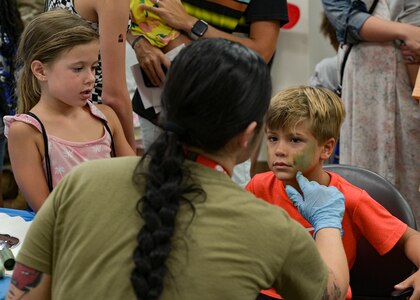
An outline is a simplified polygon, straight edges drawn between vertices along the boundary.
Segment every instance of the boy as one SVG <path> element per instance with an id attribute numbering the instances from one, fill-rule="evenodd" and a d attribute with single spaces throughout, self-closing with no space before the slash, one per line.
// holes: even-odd
<path id="1" fill-rule="evenodd" d="M 305 87 L 301 86 L 284 90 L 273 97 L 267 115 L 266 128 L 268 159 L 268 164 L 271 171 L 254 176 L 246 188 L 257 196 L 273 204 L 282 207 L 313 235 L 313 227 L 301 214 L 287 195 L 295 195 L 300 191 L 296 179 L 296 174 L 302 172 L 307 179 L 323 185 L 337 187 L 345 196 L 345 212 L 342 225 L 344 231 L 343 242 L 350 270 L 355 261 L 357 241 L 363 235 L 381 255 L 385 254 L 397 244 L 404 249 L 408 258 L 419 267 L 420 261 L 420 234 L 393 216 L 364 191 L 352 185 L 337 174 L 325 171 L 322 166 L 332 153 L 339 134 L 340 128 L 345 115 L 344 107 L 339 97 L 333 92 L 324 88 Z M 414 292 L 419 298 L 420 290 L 420 272 L 418 271 L 403 283 L 396 285 L 397 290 L 417 285 Z M 262 291 L 261 299 L 281 298 L 272 290 Z M 350 288 L 346 299 L 351 299 L 351 293 Z"/>

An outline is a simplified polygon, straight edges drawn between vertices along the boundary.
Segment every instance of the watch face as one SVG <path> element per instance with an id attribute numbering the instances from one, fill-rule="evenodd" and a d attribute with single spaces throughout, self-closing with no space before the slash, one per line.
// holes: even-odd
<path id="1" fill-rule="evenodd" d="M 208 24 L 201 20 L 200 20 L 196 22 L 192 28 L 192 33 L 193 33 L 199 37 L 202 37 L 207 30 L 208 26 Z"/>

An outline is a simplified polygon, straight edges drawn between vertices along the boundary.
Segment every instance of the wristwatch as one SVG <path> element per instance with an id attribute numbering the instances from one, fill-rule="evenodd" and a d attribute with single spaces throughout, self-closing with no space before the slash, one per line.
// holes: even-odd
<path id="1" fill-rule="evenodd" d="M 208 28 L 208 23 L 202 20 L 199 20 L 192 26 L 191 31 L 189 34 L 189 37 L 193 40 L 197 40 L 203 36 L 207 30 Z"/>

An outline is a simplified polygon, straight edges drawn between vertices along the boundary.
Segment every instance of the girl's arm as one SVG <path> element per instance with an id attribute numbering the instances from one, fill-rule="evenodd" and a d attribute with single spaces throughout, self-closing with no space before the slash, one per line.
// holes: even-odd
<path id="1" fill-rule="evenodd" d="M 131 101 L 129 95 L 126 80 L 125 60 L 126 34 L 128 26 L 129 14 L 129 0 L 94 0 L 95 6 L 97 14 L 99 26 L 100 42 L 100 49 L 103 78 L 102 101 L 113 109 L 119 118 L 123 128 L 126 138 L 134 151 L 135 147 L 134 131 Z"/>
<path id="2" fill-rule="evenodd" d="M 408 226 L 406 231 L 398 242 L 398 246 L 403 249 L 408 259 L 420 269 L 420 233 L 409 227 Z M 414 292 L 411 299 L 420 299 L 420 270 L 419 270 L 402 282 L 396 285 L 395 288 L 398 290 L 403 290 L 413 286 Z"/>
<path id="3" fill-rule="evenodd" d="M 135 154 L 134 150 L 131 147 L 127 141 L 125 136 L 120 122 L 116 114 L 109 106 L 103 104 L 99 104 L 95 106 L 97 106 L 107 118 L 112 134 L 116 153 L 116 156 L 134 156 Z"/>
<path id="4" fill-rule="evenodd" d="M 16 181 L 26 201 L 34 211 L 38 211 L 41 206 L 44 202 L 49 194 L 49 191 L 47 182 L 43 167 L 43 159 L 44 147 L 42 138 L 42 134 L 30 125 L 20 122 L 14 122 L 10 125 L 8 139 L 8 149 L 13 173 Z"/>

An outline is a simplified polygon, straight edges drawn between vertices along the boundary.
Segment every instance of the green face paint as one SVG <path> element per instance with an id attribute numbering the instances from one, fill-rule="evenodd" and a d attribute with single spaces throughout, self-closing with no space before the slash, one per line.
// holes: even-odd
<path id="1" fill-rule="evenodd" d="M 298 168 L 298 170 L 303 171 L 309 167 L 310 167 L 314 157 L 316 148 L 316 143 L 312 142 L 313 143 L 310 143 L 304 148 L 302 152 L 297 153 L 293 156 L 293 160 L 294 166 Z"/>

